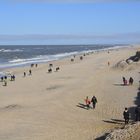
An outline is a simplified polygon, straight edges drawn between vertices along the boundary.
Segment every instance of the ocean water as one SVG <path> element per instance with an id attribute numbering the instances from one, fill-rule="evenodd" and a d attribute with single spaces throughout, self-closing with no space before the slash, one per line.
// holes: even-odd
<path id="1" fill-rule="evenodd" d="M 0 70 L 5 68 L 22 66 L 23 65 L 29 65 L 32 63 L 40 63 L 49 62 L 49 61 L 61 59 L 65 57 L 71 56 L 75 54 L 83 53 L 87 52 L 104 50 L 107 49 L 111 49 L 123 47 L 121 45 L 117 46 L 119 45 L 12 45 L 2 46 L 1 44 L 0 49 Z"/>

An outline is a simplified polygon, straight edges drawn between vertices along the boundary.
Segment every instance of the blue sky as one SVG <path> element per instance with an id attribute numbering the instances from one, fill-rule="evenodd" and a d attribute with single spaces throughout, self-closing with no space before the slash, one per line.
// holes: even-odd
<path id="1" fill-rule="evenodd" d="M 71 0 L 67 1 L 59 0 L 17 0 L 0 0 L 0 44 L 62 44 L 77 44 L 114 43 L 140 43 L 140 4 L 139 0 L 119 0 L 115 2 L 110 0 L 106 1 L 96 0 Z"/>

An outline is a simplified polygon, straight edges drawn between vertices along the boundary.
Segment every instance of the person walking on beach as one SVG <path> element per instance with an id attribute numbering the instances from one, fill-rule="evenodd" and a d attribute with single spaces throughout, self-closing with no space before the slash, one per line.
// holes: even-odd
<path id="1" fill-rule="evenodd" d="M 125 120 L 125 124 L 128 124 L 129 120 L 129 112 L 127 108 L 126 107 L 123 113 L 124 119 Z"/>
<path id="2" fill-rule="evenodd" d="M 123 77 L 123 85 L 127 85 L 127 81 L 125 77 Z"/>
<path id="3" fill-rule="evenodd" d="M 30 68 L 29 73 L 29 75 L 32 75 L 32 72 Z"/>
<path id="4" fill-rule="evenodd" d="M 138 105 L 135 110 L 136 121 L 140 121 L 140 105 Z"/>
<path id="5" fill-rule="evenodd" d="M 134 81 L 132 77 L 130 77 L 129 80 L 129 85 L 133 85 L 133 81 Z"/>
<path id="6" fill-rule="evenodd" d="M 16 78 L 14 74 L 12 77 L 13 81 L 15 81 L 15 77 Z"/>
<path id="7" fill-rule="evenodd" d="M 88 95 L 85 100 L 86 106 L 88 110 L 90 107 L 90 101 L 88 97 Z"/>
<path id="8" fill-rule="evenodd" d="M 126 81 L 125 77 L 122 77 L 123 81 L 124 86 Z"/>
<path id="9" fill-rule="evenodd" d="M 127 85 L 127 80 L 125 78 L 125 84 L 123 85 Z"/>
<path id="10" fill-rule="evenodd" d="M 5 77 L 1 77 L 1 82 L 3 82 L 4 78 Z"/>
<path id="11" fill-rule="evenodd" d="M 26 72 L 24 72 L 24 77 L 26 77 Z"/>
<path id="12" fill-rule="evenodd" d="M 97 101 L 97 99 L 94 95 L 91 100 L 93 107 L 93 109 L 95 109 Z"/>

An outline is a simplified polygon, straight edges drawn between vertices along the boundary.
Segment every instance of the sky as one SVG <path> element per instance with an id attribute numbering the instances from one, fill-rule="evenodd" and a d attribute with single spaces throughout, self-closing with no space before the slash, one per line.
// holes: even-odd
<path id="1" fill-rule="evenodd" d="M 61 44 L 99 44 L 120 43 L 118 44 L 127 43 L 125 44 L 134 43 L 140 43 L 140 0 L 0 0 L 0 45 L 10 45 L 19 44 L 23 45 L 30 44 L 34 45 Z"/>

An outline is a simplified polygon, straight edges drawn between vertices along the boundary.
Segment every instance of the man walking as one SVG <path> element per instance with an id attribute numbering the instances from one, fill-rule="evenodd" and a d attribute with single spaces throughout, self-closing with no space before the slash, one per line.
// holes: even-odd
<path id="1" fill-rule="evenodd" d="M 124 118 L 125 120 L 125 124 L 128 124 L 129 120 L 129 112 L 127 108 L 126 107 L 123 113 Z"/>
<path id="2" fill-rule="evenodd" d="M 97 101 L 97 99 L 94 95 L 91 100 L 93 107 L 93 109 L 95 109 Z"/>

